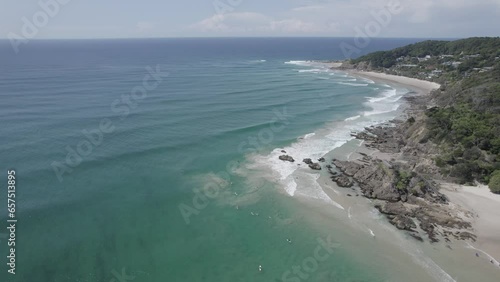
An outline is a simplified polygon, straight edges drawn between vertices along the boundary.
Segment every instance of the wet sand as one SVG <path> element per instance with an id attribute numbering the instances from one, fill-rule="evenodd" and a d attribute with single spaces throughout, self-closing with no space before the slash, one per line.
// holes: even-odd
<path id="1" fill-rule="evenodd" d="M 499 263 L 500 255 L 500 195 L 493 195 L 486 186 L 470 187 L 444 183 L 442 192 L 448 196 L 452 205 L 465 212 L 470 211 L 477 216 L 471 221 L 478 237 L 477 242 L 465 241 L 453 241 L 449 244 L 444 242 L 432 244 L 428 242 L 422 243 L 418 242 L 388 223 L 385 218 L 376 216 L 377 212 L 373 210 L 373 204 L 367 199 L 361 196 L 361 192 L 353 189 L 339 187 L 329 179 L 328 173 L 324 173 L 318 181 L 322 188 L 332 199 L 343 207 L 344 211 L 337 210 L 337 213 L 345 214 L 345 219 L 368 237 L 375 235 L 378 239 L 385 238 L 377 241 L 377 249 L 383 246 L 382 250 L 395 256 L 389 260 L 397 267 L 397 259 L 407 262 L 413 262 L 413 268 L 405 268 L 406 273 L 400 273 L 402 278 L 406 275 L 416 275 L 421 278 L 422 272 L 426 272 L 432 280 L 441 281 L 500 281 L 500 267 Z M 367 78 L 375 81 L 412 89 L 419 95 L 426 95 L 441 86 L 436 83 L 404 77 L 372 72 L 348 71 L 341 70 L 351 75 Z M 383 160 L 400 159 L 401 154 L 389 154 L 370 149 L 362 145 L 363 141 L 353 140 L 329 153 L 326 157 L 353 160 L 361 158 L 360 152 Z M 393 250 L 397 247 L 401 252 Z"/>

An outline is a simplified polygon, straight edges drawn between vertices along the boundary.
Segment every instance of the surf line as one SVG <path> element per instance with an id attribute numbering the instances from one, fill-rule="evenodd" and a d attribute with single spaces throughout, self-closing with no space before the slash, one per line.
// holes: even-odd
<path id="1" fill-rule="evenodd" d="M 486 252 L 473 246 L 468 242 L 467 241 L 468 248 L 473 249 L 482 253 L 487 256 L 491 263 L 492 261 L 495 265 L 500 266 L 500 262 L 498 261 L 492 256 Z"/>

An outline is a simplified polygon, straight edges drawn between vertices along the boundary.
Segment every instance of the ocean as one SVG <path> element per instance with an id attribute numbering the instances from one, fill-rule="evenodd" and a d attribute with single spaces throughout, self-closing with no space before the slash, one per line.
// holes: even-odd
<path id="1" fill-rule="evenodd" d="M 319 183 L 330 181 L 324 173 L 314 172 L 300 164 L 303 158 L 347 157 L 352 146 L 357 146 L 350 133 L 395 117 L 404 95 L 411 90 L 332 71 L 327 65 L 311 61 L 345 59 L 339 45 L 353 40 L 346 38 L 236 38 L 187 39 L 114 40 L 34 40 L 22 46 L 19 54 L 15 54 L 7 41 L 0 41 L 0 156 L 3 178 L 1 187 L 6 187 L 8 170 L 16 170 L 16 275 L 7 274 L 7 207 L 2 204 L 0 242 L 0 281 L 46 282 L 177 281 L 403 281 L 425 281 L 427 269 L 417 270 L 382 238 L 374 244 L 377 228 L 387 229 L 384 219 L 359 198 L 358 211 L 369 215 L 369 221 L 362 220 L 354 226 L 347 219 L 355 218 L 356 206 L 347 206 L 334 189 L 326 192 Z M 361 53 L 391 49 L 421 40 L 415 39 L 375 39 Z M 279 161 L 282 151 L 294 157 L 295 163 Z M 7 203 L 7 191 L 2 189 L 0 202 Z"/>

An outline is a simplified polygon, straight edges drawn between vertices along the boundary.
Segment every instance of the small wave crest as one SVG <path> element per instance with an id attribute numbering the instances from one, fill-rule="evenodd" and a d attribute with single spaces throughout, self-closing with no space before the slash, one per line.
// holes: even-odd
<path id="1" fill-rule="evenodd" d="M 355 115 L 357 116 L 350 117 L 345 119 L 345 121 L 353 121 L 358 119 L 361 118 L 361 115 Z"/>
<path id="2" fill-rule="evenodd" d="M 305 70 L 298 70 L 299 73 L 320 73 L 325 71 L 326 70 L 318 69 L 307 69 Z"/>
<path id="3" fill-rule="evenodd" d="M 305 66 L 309 66 L 313 63 L 309 61 L 287 61 L 289 62 L 285 62 L 285 64 L 292 65 Z"/>
<path id="4" fill-rule="evenodd" d="M 370 84 L 360 84 L 356 83 L 344 82 L 338 82 L 338 84 L 345 85 L 353 86 L 358 87 L 365 87 L 369 85 Z"/>

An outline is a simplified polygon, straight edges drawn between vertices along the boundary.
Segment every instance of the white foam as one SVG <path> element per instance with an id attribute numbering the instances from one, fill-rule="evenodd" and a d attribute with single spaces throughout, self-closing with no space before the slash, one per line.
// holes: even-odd
<path id="1" fill-rule="evenodd" d="M 313 133 L 306 134 L 303 138 L 306 139 L 310 138 L 316 135 L 317 134 L 313 132 Z"/>
<path id="2" fill-rule="evenodd" d="M 375 82 L 374 81 L 367 78 L 360 77 L 360 79 L 364 81 L 365 82 L 369 83 L 370 84 L 374 84 Z"/>
<path id="3" fill-rule="evenodd" d="M 306 70 L 298 70 L 299 73 L 318 73 L 325 72 L 325 70 L 319 69 L 308 69 Z"/>
<path id="4" fill-rule="evenodd" d="M 307 182 L 309 185 L 302 185 L 298 187 L 295 194 L 304 196 L 315 199 L 320 200 L 333 205 L 341 210 L 345 210 L 345 208 L 336 202 L 325 193 L 320 185 L 319 186 L 318 180 L 321 176 L 319 174 L 311 173 L 307 169 L 307 173 L 300 174 L 301 180 Z"/>
<path id="5" fill-rule="evenodd" d="M 375 237 L 375 233 L 372 231 L 374 230 L 368 229 L 370 233 L 371 236 L 374 237 Z"/>
<path id="6" fill-rule="evenodd" d="M 338 82 L 338 84 L 353 86 L 360 87 L 365 87 L 369 85 L 370 84 L 360 84 L 356 83 L 342 82 Z"/>
<path id="7" fill-rule="evenodd" d="M 249 60 L 251 61 L 246 61 L 246 63 L 251 64 L 257 64 L 267 62 L 266 60 Z"/>
<path id="8" fill-rule="evenodd" d="M 289 62 L 285 62 L 285 64 L 295 65 L 304 66 L 309 66 L 313 63 L 309 61 L 287 61 Z"/>
<path id="9" fill-rule="evenodd" d="M 397 90 L 395 89 L 390 89 L 382 92 L 381 96 L 377 97 L 373 97 L 368 99 L 368 101 L 373 103 L 383 101 L 388 99 L 389 98 L 393 97 L 397 95 Z"/>
<path id="10" fill-rule="evenodd" d="M 345 121 L 353 121 L 358 119 L 361 118 L 361 115 L 355 115 L 357 116 L 350 117 L 345 119 Z"/>
<path id="11" fill-rule="evenodd" d="M 368 98 L 365 104 L 370 110 L 348 118 L 343 121 L 335 122 L 315 132 L 307 134 L 300 138 L 295 142 L 284 148 L 277 148 L 268 154 L 256 154 L 249 156 L 249 168 L 261 171 L 261 175 L 276 183 L 280 186 L 291 196 L 300 195 L 323 200 L 333 204 L 339 208 L 344 208 L 337 204 L 324 193 L 316 178 L 309 178 L 303 174 L 309 174 L 318 178 L 320 174 L 310 170 L 306 165 L 302 164 L 302 160 L 307 158 L 318 159 L 335 149 L 340 147 L 355 138 L 350 135 L 354 131 L 361 131 L 372 125 L 386 122 L 394 118 L 395 114 L 390 114 L 399 108 L 399 104 L 393 101 L 403 95 L 398 94 L 396 90 L 391 88 L 384 91 L 377 97 L 372 98 Z M 285 150 L 287 155 L 291 156 L 295 159 L 294 163 L 282 161 L 278 158 L 283 155 L 282 150 Z"/>

